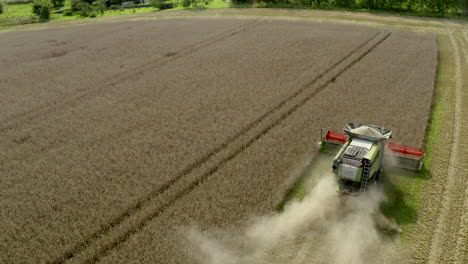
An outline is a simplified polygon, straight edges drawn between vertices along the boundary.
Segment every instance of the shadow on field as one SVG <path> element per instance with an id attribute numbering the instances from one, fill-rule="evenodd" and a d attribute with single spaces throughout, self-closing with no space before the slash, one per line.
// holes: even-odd
<path id="1" fill-rule="evenodd" d="M 384 172 L 382 179 L 384 189 L 388 197 L 387 201 L 382 204 L 381 209 L 382 212 L 386 217 L 394 219 L 399 226 L 404 226 L 416 223 L 418 216 L 418 207 L 415 201 L 419 200 L 418 196 L 420 192 L 419 188 L 419 184 L 431 177 L 430 171 L 423 167 L 421 171 L 417 172 L 398 168 L 392 168 Z"/>
<path id="2" fill-rule="evenodd" d="M 417 218 L 417 213 L 416 209 L 407 204 L 406 201 L 410 199 L 410 194 L 406 193 L 402 188 L 396 185 L 390 181 L 386 181 L 384 185 L 383 185 L 389 199 L 381 205 L 381 210 L 384 215 L 395 220 L 398 225 L 404 225 L 416 222 Z"/>

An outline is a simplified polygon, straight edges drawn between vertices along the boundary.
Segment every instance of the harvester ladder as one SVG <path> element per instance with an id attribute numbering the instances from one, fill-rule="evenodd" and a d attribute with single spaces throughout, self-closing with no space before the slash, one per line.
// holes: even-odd
<path id="1" fill-rule="evenodd" d="M 363 172 L 361 182 L 360 190 L 361 192 L 365 192 L 366 190 L 369 177 L 371 161 L 367 159 L 363 159 Z"/>

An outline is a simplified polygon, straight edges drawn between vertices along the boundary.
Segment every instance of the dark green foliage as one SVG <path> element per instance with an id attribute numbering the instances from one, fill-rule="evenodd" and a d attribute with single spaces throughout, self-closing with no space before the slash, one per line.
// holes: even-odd
<path id="1" fill-rule="evenodd" d="M 235 5 L 251 4 L 255 1 L 251 0 L 231 0 L 231 3 Z M 270 3 L 279 3 L 279 1 L 271 0 L 266 0 L 263 2 Z M 284 1 L 282 2 L 287 2 L 285 1 Z"/>
<path id="2" fill-rule="evenodd" d="M 53 8 L 58 9 L 63 8 L 65 3 L 65 0 L 51 0 L 51 1 Z"/>
<path id="3" fill-rule="evenodd" d="M 18 4 L 22 4 L 31 3 L 34 1 L 32 0 L 3 0 L 4 4 L 5 4 L 5 6 L 7 1 L 9 5 Z"/>
<path id="4" fill-rule="evenodd" d="M 433 0 L 429 0 L 431 1 L 426 1 L 427 5 L 428 8 L 433 11 L 438 13 L 442 13 L 446 12 L 451 8 L 453 8 L 457 6 L 458 2 L 457 0 L 438 0 L 440 1 Z"/>
<path id="5" fill-rule="evenodd" d="M 192 4 L 192 0 L 182 0 L 182 6 L 186 8 L 190 7 Z"/>
<path id="6" fill-rule="evenodd" d="M 155 8 L 159 8 L 159 6 L 162 2 L 163 4 L 163 0 L 151 0 L 150 5 L 151 3 L 151 6 Z"/>
<path id="7" fill-rule="evenodd" d="M 64 12 L 64 16 L 72 16 L 73 15 L 73 11 L 71 10 L 67 10 Z"/>
<path id="8" fill-rule="evenodd" d="M 42 2 L 44 1 L 40 0 L 34 0 L 32 6 L 33 10 L 32 11 L 34 14 L 39 15 L 40 13 L 41 8 L 42 6 Z"/>
<path id="9" fill-rule="evenodd" d="M 334 2 L 335 6 L 340 7 L 347 8 L 351 8 L 355 6 L 356 5 L 356 1 L 354 0 L 335 0 Z"/>
<path id="10" fill-rule="evenodd" d="M 155 8 L 157 8 L 161 10 L 166 9 L 170 9 L 174 7 L 175 6 L 171 3 L 165 3 L 165 0 L 152 0 L 151 2 L 151 6 Z"/>
<path id="11" fill-rule="evenodd" d="M 162 10 L 166 9 L 170 9 L 174 8 L 174 4 L 170 3 L 164 3 L 160 5 L 159 9 Z"/>
<path id="12" fill-rule="evenodd" d="M 72 10 L 74 11 L 78 11 L 79 10 L 78 8 L 78 4 L 81 3 L 81 0 L 71 0 L 71 1 L 70 5 Z"/>
<path id="13" fill-rule="evenodd" d="M 155 8 L 161 9 L 160 7 L 164 4 L 165 0 L 152 0 L 151 2 L 151 6 Z"/>
<path id="14" fill-rule="evenodd" d="M 80 12 L 80 14 L 82 17 L 86 17 L 89 16 L 91 11 L 92 11 L 91 6 L 89 3 L 85 2 L 81 2 L 77 4 L 77 8 Z"/>
<path id="15" fill-rule="evenodd" d="M 373 10 L 391 11 L 402 12 L 442 14 L 451 13 L 463 13 L 468 16 L 468 0 L 232 0 L 231 3 L 235 5 L 240 5 L 251 4 L 255 1 L 265 3 L 269 6 L 294 6 L 298 5 L 306 7 L 323 8 L 361 8 Z"/>
<path id="16" fill-rule="evenodd" d="M 40 18 L 43 19 L 49 19 L 50 17 L 50 6 L 48 5 L 43 5 L 41 8 L 40 14 Z"/>
<path id="17" fill-rule="evenodd" d="M 73 11 L 82 11 L 80 10 L 84 7 L 82 6 L 86 6 L 85 4 L 87 4 L 89 5 L 89 9 L 91 9 L 91 5 L 95 2 L 97 2 L 100 0 L 71 0 L 70 6 Z M 102 2 L 104 5 L 105 6 L 104 2 Z M 86 3 L 83 5 L 84 4 L 82 4 L 80 3 Z"/>
<path id="18" fill-rule="evenodd" d="M 48 11 L 49 14 L 47 18 L 51 17 L 50 16 L 50 9 L 52 5 L 51 1 L 49 0 L 34 0 L 33 3 L 32 7 L 33 9 L 33 13 L 43 18 L 43 12 L 45 16 Z M 48 9 L 43 11 L 43 6 L 44 7 L 47 7 L 45 8 L 44 9 Z"/>
<path id="19" fill-rule="evenodd" d="M 90 18 L 94 18 L 97 17 L 97 12 L 95 11 L 91 11 L 91 13 L 89 15 Z"/>
<path id="20" fill-rule="evenodd" d="M 5 5 L 3 1 L 1 0 L 0 1 L 0 14 L 4 13 L 4 5 Z"/>
<path id="21" fill-rule="evenodd" d="M 32 6 L 33 10 L 32 11 L 34 14 L 39 15 L 40 13 L 43 2 L 42 0 L 34 0 Z"/>
<path id="22" fill-rule="evenodd" d="M 464 13 L 466 15 L 468 15 L 468 0 L 460 0 L 459 5 L 459 7 L 463 14 Z"/>
<path id="23" fill-rule="evenodd" d="M 92 5 L 93 12 L 97 14 L 99 13 L 104 14 L 106 7 L 104 1 L 100 0 L 97 0 L 93 2 Z"/>

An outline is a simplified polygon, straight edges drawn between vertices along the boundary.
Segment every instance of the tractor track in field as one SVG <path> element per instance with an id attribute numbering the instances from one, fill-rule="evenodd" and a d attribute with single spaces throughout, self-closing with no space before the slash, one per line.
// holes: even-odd
<path id="1" fill-rule="evenodd" d="M 97 95 L 105 90 L 115 86 L 122 81 L 134 79 L 140 76 L 149 70 L 153 70 L 184 57 L 194 53 L 204 48 L 208 48 L 209 46 L 251 29 L 262 22 L 262 19 L 257 19 L 239 28 L 225 31 L 212 37 L 193 44 L 179 51 L 169 54 L 162 58 L 157 60 L 148 62 L 107 77 L 110 81 L 102 85 L 97 86 L 94 88 L 83 89 L 77 92 L 78 94 L 74 96 L 68 94 L 58 98 L 51 102 L 46 103 L 35 108 L 9 117 L 1 121 L 0 133 L 3 133 L 12 129 L 19 127 L 23 124 L 49 114 L 56 111 L 71 107 L 86 99 Z"/>
<path id="2" fill-rule="evenodd" d="M 466 201 L 466 178 L 462 175 L 463 157 L 464 153 L 460 152 L 464 143 L 465 138 L 461 136 L 463 123 L 462 116 L 464 111 L 463 98 L 463 90 L 462 61 L 463 53 L 460 49 L 459 44 L 453 33 L 449 33 L 449 37 L 453 50 L 455 66 L 454 87 L 454 97 L 455 103 L 453 107 L 453 137 L 448 167 L 448 171 L 445 177 L 445 188 L 441 197 L 442 200 L 436 221 L 435 228 L 431 241 L 428 259 L 428 264 L 443 263 L 458 263 L 462 261 L 461 251 L 463 251 L 460 244 L 464 241 L 466 234 L 459 234 L 462 229 L 463 218 L 466 213 L 464 209 Z M 453 247 L 454 242 L 456 246 Z"/>
<path id="3" fill-rule="evenodd" d="M 232 160 L 279 124 L 299 108 L 326 88 L 331 83 L 351 67 L 360 61 L 390 36 L 390 32 L 383 33 L 379 32 L 338 61 L 323 73 L 319 75 L 296 92 L 281 102 L 244 128 L 234 136 L 186 168 L 163 186 L 154 191 L 102 229 L 74 247 L 52 263 L 62 263 L 66 262 L 77 263 L 96 263 L 103 257 L 123 243 L 157 217 L 178 200 L 188 194 L 227 163 Z M 200 170 L 198 177 L 185 184 L 184 183 L 190 175 Z M 233 151 L 228 151 L 231 144 L 237 145 Z M 210 160 L 214 160 L 211 168 L 207 165 Z M 309 87 L 318 87 L 310 92 Z M 139 213 L 146 214 L 141 217 Z M 224 154 L 224 157 L 216 157 Z M 166 199 L 155 199 L 166 197 Z M 245 141 L 239 143 L 235 141 Z M 175 193 L 171 194 L 174 189 Z"/>

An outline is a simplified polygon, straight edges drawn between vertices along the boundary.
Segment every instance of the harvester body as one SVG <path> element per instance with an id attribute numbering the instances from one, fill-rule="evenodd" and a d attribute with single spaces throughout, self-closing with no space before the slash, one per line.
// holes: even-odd
<path id="1" fill-rule="evenodd" d="M 392 131 L 377 126 L 348 123 L 344 129 L 344 133 L 328 131 L 324 140 L 322 140 L 322 146 L 335 148 L 341 146 L 334 158 L 332 167 L 334 175 L 337 177 L 339 184 L 339 192 L 346 194 L 355 194 L 366 191 L 369 184 L 378 180 L 382 168 L 385 155 L 393 155 L 402 160 L 402 164 L 405 164 L 413 169 L 421 169 L 423 153 L 422 149 L 396 144 L 388 143 L 387 140 L 391 137 Z"/>

